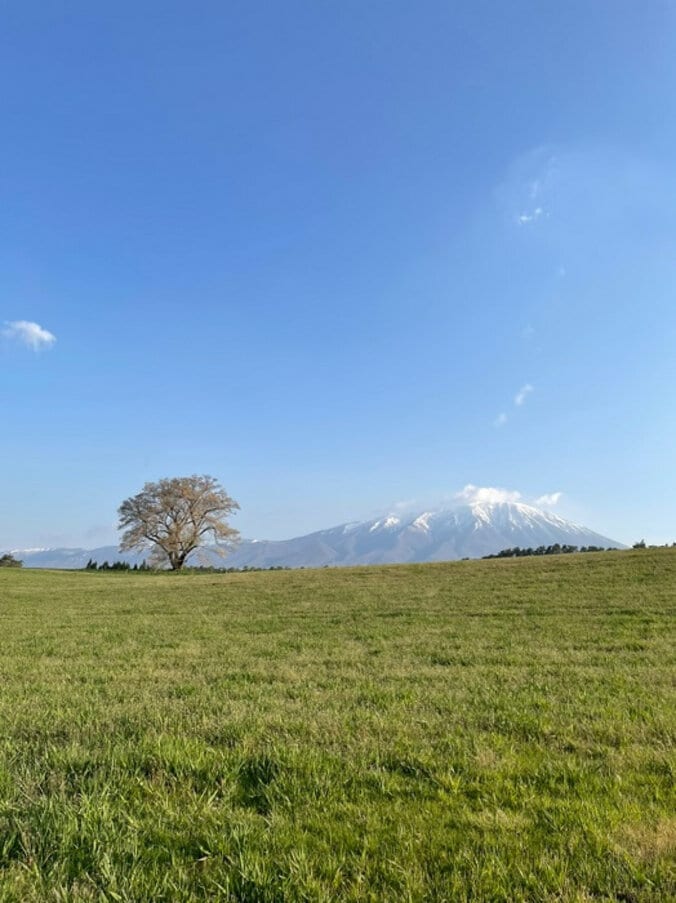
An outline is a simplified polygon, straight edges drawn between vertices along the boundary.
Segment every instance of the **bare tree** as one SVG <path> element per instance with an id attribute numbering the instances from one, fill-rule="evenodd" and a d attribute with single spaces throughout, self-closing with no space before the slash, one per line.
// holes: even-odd
<path id="1" fill-rule="evenodd" d="M 155 564 L 167 564 L 174 570 L 180 570 L 191 553 L 211 540 L 218 554 L 224 555 L 239 537 L 238 531 L 227 524 L 226 518 L 239 508 L 238 503 L 232 499 L 214 477 L 193 475 L 188 477 L 167 478 L 145 484 L 141 492 L 123 502 L 119 509 L 119 530 L 124 530 L 120 545 L 120 551 L 151 549 L 151 561 Z"/>

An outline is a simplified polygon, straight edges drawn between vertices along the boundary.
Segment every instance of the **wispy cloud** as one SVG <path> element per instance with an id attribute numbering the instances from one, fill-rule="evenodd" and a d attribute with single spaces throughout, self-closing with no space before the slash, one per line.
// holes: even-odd
<path id="1" fill-rule="evenodd" d="M 549 219 L 556 207 L 558 176 L 558 161 L 553 147 L 542 146 L 533 149 L 515 159 L 505 175 L 505 179 L 496 189 L 496 200 L 507 220 L 518 228 L 532 228 L 537 224 L 541 225 L 544 220 Z"/>
<path id="2" fill-rule="evenodd" d="M 50 347 L 56 342 L 56 338 L 53 334 L 36 323 L 30 321 L 20 320 L 14 321 L 6 322 L 3 334 L 7 338 L 15 340 L 35 351 L 37 351 Z"/>
<path id="3" fill-rule="evenodd" d="M 513 159 L 494 191 L 495 209 L 503 226 L 511 232 L 520 232 L 525 240 L 524 253 L 531 253 L 530 238 L 537 234 L 538 253 L 540 260 L 560 258 L 559 279 L 565 276 L 564 268 L 576 273 L 590 264 L 588 247 L 601 233 L 605 240 L 598 245 L 593 261 L 595 267 L 607 256 L 615 271 L 622 261 L 617 259 L 621 249 L 634 252 L 641 235 L 637 222 L 649 222 L 665 236 L 673 230 L 673 218 L 670 213 L 675 187 L 673 172 L 665 171 L 652 160 L 643 159 L 611 145 L 585 142 L 581 144 L 566 144 L 535 147 Z M 557 276 L 556 263 L 552 268 L 552 275 Z"/>
<path id="4" fill-rule="evenodd" d="M 459 502 L 468 504 L 477 503 L 493 503 L 516 502 L 521 499 L 521 493 L 517 491 L 494 487 L 478 487 L 472 484 L 467 484 L 463 489 L 455 495 L 455 499 Z"/>
<path id="5" fill-rule="evenodd" d="M 544 494 L 534 498 L 517 490 L 491 486 L 479 486 L 470 483 L 465 485 L 463 489 L 453 492 L 438 493 L 396 502 L 387 509 L 380 509 L 370 512 L 369 519 L 382 518 L 385 513 L 403 517 L 429 512 L 453 509 L 462 505 L 513 503 L 519 503 L 545 509 L 551 508 L 557 505 L 564 494 L 560 491 Z"/>
<path id="6" fill-rule="evenodd" d="M 517 392 L 513 399 L 514 406 L 519 407 L 523 406 L 528 395 L 534 391 L 534 386 L 529 383 L 525 383 Z M 501 411 L 493 421 L 493 426 L 497 428 L 501 428 L 508 422 L 509 418 L 508 414 L 504 411 Z"/>
<path id="7" fill-rule="evenodd" d="M 524 403 L 528 395 L 534 391 L 534 387 L 530 384 L 526 384 L 521 387 L 517 393 L 514 398 L 514 404 L 517 406 L 522 406 Z"/>
<path id="8" fill-rule="evenodd" d="M 521 226 L 530 224 L 541 218 L 545 213 L 544 209 L 539 206 L 528 212 L 523 212 L 516 217 L 516 222 Z"/>
<path id="9" fill-rule="evenodd" d="M 534 500 L 534 504 L 538 507 L 552 507 L 556 505 L 562 497 L 563 493 L 559 491 L 542 495 Z"/>
<path id="10" fill-rule="evenodd" d="M 465 504 L 486 503 L 522 502 L 543 508 L 550 508 L 556 505 L 562 497 L 563 493 L 559 491 L 542 495 L 532 500 L 525 499 L 520 491 L 496 487 L 479 487 L 468 483 L 461 491 L 455 494 L 454 501 Z"/>

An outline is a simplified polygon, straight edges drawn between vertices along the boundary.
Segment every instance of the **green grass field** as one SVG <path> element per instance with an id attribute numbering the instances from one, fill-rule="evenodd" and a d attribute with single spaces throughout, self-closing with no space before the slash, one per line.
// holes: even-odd
<path id="1" fill-rule="evenodd" d="M 673 780 L 676 549 L 396 567 L 210 575 L 150 575 L 21 571 L 0 571 L 0 901 L 144 900 L 321 901 L 665 901 L 675 899 L 676 802 Z"/>

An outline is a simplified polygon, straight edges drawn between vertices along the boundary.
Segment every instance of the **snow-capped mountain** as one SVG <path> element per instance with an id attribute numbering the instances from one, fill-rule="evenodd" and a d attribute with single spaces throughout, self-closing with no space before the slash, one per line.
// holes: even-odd
<path id="1" fill-rule="evenodd" d="M 284 541 L 243 540 L 235 551 L 224 560 L 205 548 L 191 563 L 212 563 L 218 566 L 267 568 L 272 566 L 309 567 L 436 561 L 483 557 L 511 547 L 534 547 L 558 543 L 579 546 L 623 547 L 620 543 L 564 519 L 552 513 L 518 501 L 488 501 L 481 499 L 438 510 L 421 511 L 406 515 L 392 513 L 370 520 L 346 524 Z M 120 555 L 114 545 L 93 550 L 61 549 L 13 552 L 28 567 L 83 568 L 90 557 L 99 562 L 121 560 L 140 562 L 144 555 Z"/>
<path id="2" fill-rule="evenodd" d="M 392 513 L 365 522 L 349 523 L 298 538 L 282 541 L 243 542 L 235 553 L 228 558 L 228 565 L 267 567 L 274 565 L 303 566 L 344 565 L 453 560 L 466 557 L 477 558 L 514 546 L 533 547 L 558 543 L 582 546 L 622 547 L 619 543 L 551 513 L 520 502 L 502 501 L 465 504 L 448 509 L 423 511 L 407 515 Z"/>

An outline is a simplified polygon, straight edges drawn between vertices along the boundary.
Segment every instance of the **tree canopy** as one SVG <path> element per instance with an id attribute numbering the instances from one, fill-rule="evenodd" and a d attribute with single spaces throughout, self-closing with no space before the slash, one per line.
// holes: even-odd
<path id="1" fill-rule="evenodd" d="M 213 543 L 213 550 L 223 556 L 239 537 L 239 532 L 227 523 L 227 518 L 240 507 L 238 503 L 231 498 L 215 478 L 207 475 L 194 475 L 186 477 L 165 478 L 155 482 L 148 482 L 138 494 L 125 500 L 120 506 L 118 530 L 123 531 L 120 547 L 120 552 L 149 549 L 152 565 L 167 565 L 174 570 L 180 570 L 191 553 L 208 543 Z"/>

